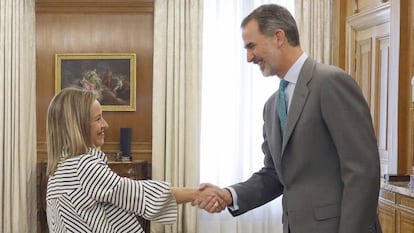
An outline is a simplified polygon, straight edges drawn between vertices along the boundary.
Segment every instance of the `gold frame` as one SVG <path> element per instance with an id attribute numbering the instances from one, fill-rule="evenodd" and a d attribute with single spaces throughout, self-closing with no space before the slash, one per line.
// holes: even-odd
<path id="1" fill-rule="evenodd" d="M 103 111 L 136 111 L 136 54 L 132 53 L 81 53 L 79 54 L 55 54 L 55 93 L 59 93 L 62 88 L 73 87 L 98 89 L 102 94 L 99 100 Z M 85 72 L 89 72 L 89 77 L 93 76 L 95 79 L 90 82 L 86 78 Z M 117 72 L 113 77 L 113 70 Z"/>

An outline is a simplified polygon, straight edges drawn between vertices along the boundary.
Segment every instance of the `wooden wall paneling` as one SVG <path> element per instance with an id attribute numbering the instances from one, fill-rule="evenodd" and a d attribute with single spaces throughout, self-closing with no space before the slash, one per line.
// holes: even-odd
<path id="1" fill-rule="evenodd" d="M 389 63 L 390 31 L 390 4 L 388 3 L 348 17 L 347 22 L 347 35 L 346 66 L 347 70 L 356 80 L 360 86 L 370 108 L 374 127 L 378 142 L 378 148 L 380 152 L 381 170 L 381 174 L 388 173 L 388 162 L 390 143 L 387 137 L 390 125 L 388 115 L 388 107 L 389 101 L 388 97 Z"/>
<path id="2" fill-rule="evenodd" d="M 410 68 L 410 77 L 414 77 L 414 11 L 414 5 L 413 1 L 408 1 L 410 2 L 404 3 L 408 5 L 403 5 L 407 8 L 408 18 L 407 22 L 408 24 L 409 38 L 410 38 L 408 43 L 410 47 L 410 59 L 408 65 Z M 411 148 L 408 164 L 412 166 L 414 166 L 414 130 L 412 131 L 411 132 L 410 145 L 412 145 L 408 148 Z M 414 127 L 410 127 L 411 130 Z M 414 120 L 414 117 L 411 119 Z"/>
<path id="3" fill-rule="evenodd" d="M 400 15 L 401 29 L 400 46 L 399 50 L 400 54 L 399 62 L 398 95 L 398 152 L 399 156 L 398 161 L 398 172 L 404 174 L 409 174 L 413 165 L 413 151 L 414 139 L 413 134 L 414 134 L 410 108 L 412 104 L 411 101 L 411 78 L 414 74 L 413 63 L 414 49 L 413 45 L 414 41 L 414 33 L 413 24 L 414 20 L 413 7 L 413 1 L 400 1 Z M 411 32 L 409 33 L 402 33 L 404 32 Z"/>
<path id="4" fill-rule="evenodd" d="M 151 161 L 152 159 L 151 154 L 152 156 L 152 144 L 147 142 L 132 142 L 131 145 L 131 149 L 132 159 L 137 160 L 144 160 Z M 116 159 L 116 155 L 119 151 L 119 142 L 107 142 L 106 144 L 105 142 L 105 147 L 103 150 L 108 156 L 110 160 L 114 160 Z"/>
<path id="5" fill-rule="evenodd" d="M 36 0 L 36 94 L 37 140 L 38 162 L 47 161 L 46 144 L 46 120 L 47 108 L 54 94 L 55 76 L 55 54 L 60 53 L 136 53 L 137 57 L 136 72 L 136 112 L 107 112 L 103 113 L 110 126 L 106 133 L 105 144 L 102 148 L 112 160 L 119 149 L 120 127 L 132 127 L 131 153 L 134 160 L 147 160 L 151 164 L 152 154 L 152 91 L 153 69 L 153 32 L 154 28 L 153 15 L 153 0 Z M 39 223 L 45 223 L 45 218 L 38 218 Z M 151 174 L 150 164 L 147 173 Z M 39 196 L 39 201 L 43 200 Z"/>
<path id="6" fill-rule="evenodd" d="M 390 0 L 353 0 L 351 4 L 354 13 L 358 13 L 365 10 L 370 8 L 375 7 L 385 2 L 387 2 Z"/>
<path id="7" fill-rule="evenodd" d="M 388 159 L 389 155 L 388 146 L 389 142 L 388 137 L 389 133 L 388 120 L 389 103 L 388 99 L 389 93 L 388 85 L 389 77 L 389 63 L 390 59 L 389 55 L 390 45 L 389 29 L 389 25 L 383 24 L 382 31 L 386 36 L 381 36 L 381 33 L 377 34 L 376 43 L 376 54 L 375 81 L 375 87 L 376 91 L 375 100 L 375 108 L 376 124 L 374 125 L 377 133 L 378 146 L 380 155 L 380 158 Z"/>
<path id="8" fill-rule="evenodd" d="M 337 0 L 333 2 L 333 23 L 332 32 L 333 36 L 332 45 L 333 48 L 332 53 L 332 64 L 337 66 L 345 70 L 345 30 L 347 11 L 346 12 L 347 6 L 348 1 L 344 0 Z"/>
<path id="9" fill-rule="evenodd" d="M 119 13 L 123 12 L 140 13 L 148 13 L 152 14 L 153 10 L 154 0 L 36 0 L 36 12 L 39 13 L 51 12 L 54 13 L 58 12 L 63 13 L 86 13 L 90 14 L 95 13 Z"/>
<path id="10" fill-rule="evenodd" d="M 367 38 L 356 38 L 356 42 L 355 65 L 355 72 L 354 77 L 362 90 L 364 96 L 369 105 L 371 110 L 371 114 L 373 114 L 372 109 L 371 83 L 371 79 L 366 77 L 371 77 L 372 55 L 372 41 L 370 37 Z"/>
<path id="11" fill-rule="evenodd" d="M 132 127 L 132 142 L 131 149 L 133 158 L 151 160 L 152 142 L 152 115 L 153 37 L 153 1 L 146 0 L 112 1 L 66 1 L 36 0 L 36 53 L 37 61 L 36 65 L 37 101 L 37 134 L 39 155 L 38 160 L 46 160 L 45 126 L 47 107 L 54 94 L 54 58 L 56 53 L 137 53 L 136 112 L 104 112 L 104 115 L 110 126 L 106 133 L 106 143 L 102 149 L 114 154 L 118 150 L 119 140 L 119 130 L 123 127 Z"/>
<path id="12" fill-rule="evenodd" d="M 370 33 L 370 28 L 374 26 L 389 22 L 390 20 L 390 5 L 386 4 L 376 8 L 371 9 L 368 11 L 352 15 L 347 17 L 346 28 L 346 33 L 345 70 L 351 74 L 351 75 L 355 75 L 355 61 L 356 43 L 355 44 L 357 33 L 360 38 L 365 37 L 369 38 L 371 31 Z"/>

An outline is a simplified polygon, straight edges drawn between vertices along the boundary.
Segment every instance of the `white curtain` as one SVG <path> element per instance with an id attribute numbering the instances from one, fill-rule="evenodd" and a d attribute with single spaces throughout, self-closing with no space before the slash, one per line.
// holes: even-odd
<path id="1" fill-rule="evenodd" d="M 265 3 L 277 3 L 286 7 L 294 14 L 294 2 L 290 0 L 233 0 L 221 1 L 204 1 L 203 73 L 201 141 L 200 176 L 200 182 L 209 182 L 224 187 L 248 179 L 252 173 L 260 169 L 263 165 L 263 154 L 261 150 L 263 121 L 262 114 L 264 104 L 269 96 L 278 89 L 279 78 L 275 77 L 263 77 L 258 66 L 247 63 L 242 39 L 240 26 L 242 19 L 258 6 Z M 282 216 L 281 197 L 267 204 L 234 218 L 226 210 L 218 214 L 210 214 L 200 209 L 199 216 L 199 233 L 275 233 L 282 232 Z"/>
<path id="2" fill-rule="evenodd" d="M 332 64 L 332 0 L 320 0 L 316 1 L 312 0 L 295 0 L 295 17 L 299 28 L 300 40 L 302 48 L 309 56 L 318 61 L 325 64 Z"/>
<path id="3" fill-rule="evenodd" d="M 0 231 L 5 233 L 14 232 L 36 232 L 36 121 L 35 66 L 35 0 L 0 0 L 0 7 L 0 156 L 0 210 Z"/>
<path id="4" fill-rule="evenodd" d="M 201 79 L 202 10 L 202 0 L 156 0 L 154 10 L 154 71 L 153 94 L 153 152 L 152 157 L 153 179 L 160 180 L 165 180 L 177 187 L 198 187 L 199 181 L 198 170 L 199 158 Z M 178 221 L 174 226 L 165 228 L 156 224 L 151 225 L 151 232 L 169 232 L 196 233 L 197 209 L 189 204 L 179 207 Z"/>

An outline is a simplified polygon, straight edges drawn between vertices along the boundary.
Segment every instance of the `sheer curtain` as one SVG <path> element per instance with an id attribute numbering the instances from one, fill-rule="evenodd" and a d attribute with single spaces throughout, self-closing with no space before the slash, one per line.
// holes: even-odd
<path id="1" fill-rule="evenodd" d="M 201 81 L 201 43 L 202 27 L 200 27 L 203 13 L 202 8 L 202 0 L 156 0 L 154 6 L 154 69 L 153 92 L 153 138 L 152 175 L 155 180 L 164 180 L 177 187 L 197 187 L 198 181 L 200 115 Z M 179 206 L 177 225 L 163 227 L 157 224 L 151 224 L 151 232 L 196 233 L 197 209 L 188 204 Z"/>
<path id="2" fill-rule="evenodd" d="M 204 1 L 203 46 L 202 98 L 200 172 L 200 181 L 212 183 L 222 187 L 246 180 L 254 172 L 262 168 L 264 155 L 261 151 L 262 135 L 262 114 L 264 103 L 271 94 L 277 90 L 279 79 L 275 77 L 262 77 L 259 67 L 247 63 L 241 33 L 240 24 L 243 18 L 255 8 L 262 4 L 269 3 L 277 3 L 286 7 L 294 14 L 294 1 L 288 0 L 236 0 L 218 1 Z M 273 233 L 282 232 L 282 216 L 281 197 L 265 205 L 234 218 L 226 210 L 219 214 L 210 214 L 200 209 L 199 216 L 199 233 L 215 232 L 220 233 Z"/>
<path id="3" fill-rule="evenodd" d="M 295 15 L 299 31 L 301 46 L 304 51 L 311 57 L 317 61 L 322 63 L 329 64 L 333 63 L 332 62 L 332 0 L 320 0 L 316 1 L 310 0 L 295 0 Z"/>
<path id="4" fill-rule="evenodd" d="M 36 232 L 36 113 L 35 72 L 35 0 L 0 0 L 0 203 L 0 233 L 17 232 L 21 233 Z"/>

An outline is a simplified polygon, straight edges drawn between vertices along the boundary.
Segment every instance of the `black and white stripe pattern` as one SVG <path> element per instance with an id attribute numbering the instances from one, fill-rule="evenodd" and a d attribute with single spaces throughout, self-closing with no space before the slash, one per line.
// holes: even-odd
<path id="1" fill-rule="evenodd" d="M 172 224 L 176 221 L 177 213 L 177 205 L 167 183 L 149 180 L 139 181 L 121 177 L 111 171 L 107 164 L 107 159 L 104 153 L 98 150 L 91 149 L 90 153 L 61 161 L 58 165 L 54 175 L 49 178 L 47 192 L 47 219 L 50 232 L 103 232 L 107 233 L 112 232 L 144 232 L 136 217 L 138 215 L 146 219 L 166 224 Z"/>

